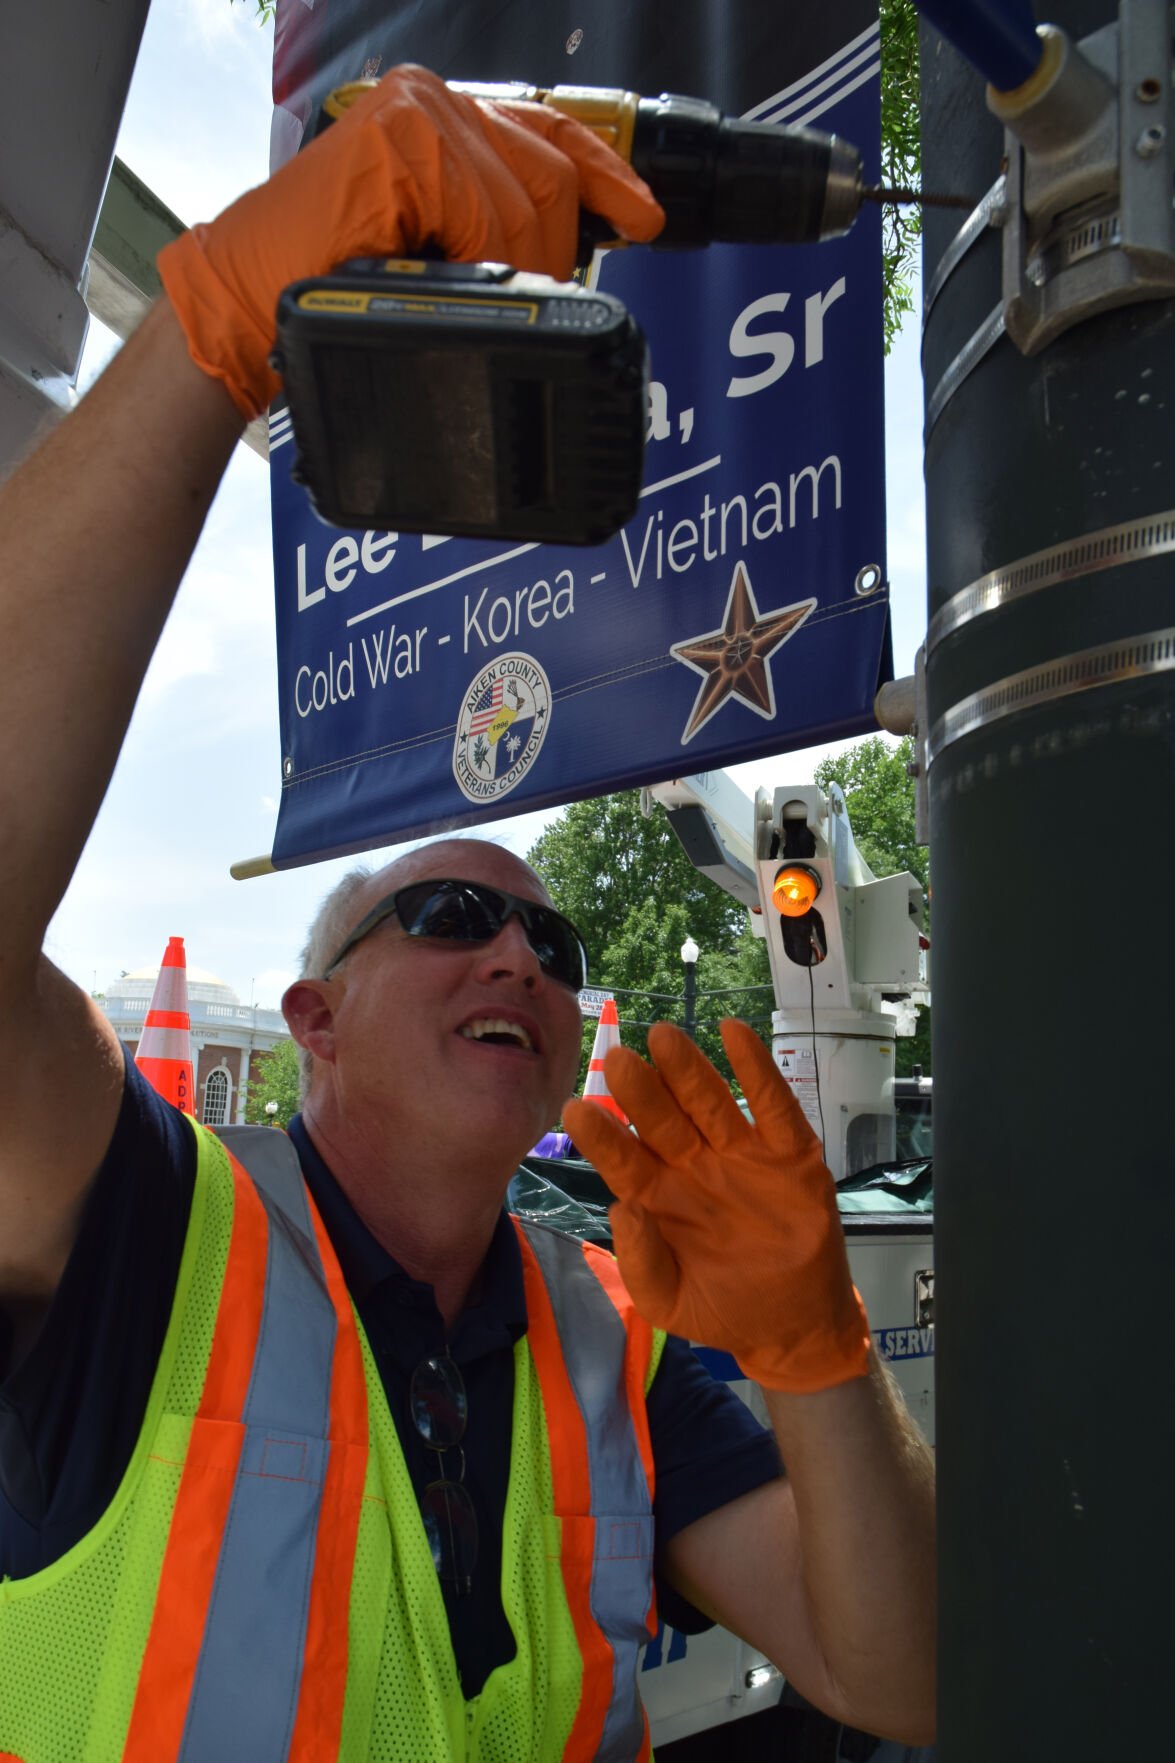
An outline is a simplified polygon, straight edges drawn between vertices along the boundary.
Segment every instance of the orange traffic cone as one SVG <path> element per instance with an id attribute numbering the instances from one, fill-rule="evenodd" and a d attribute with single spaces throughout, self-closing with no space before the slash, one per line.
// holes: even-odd
<path id="1" fill-rule="evenodd" d="M 609 1092 L 603 1073 L 604 1058 L 610 1049 L 620 1045 L 619 1021 L 615 1002 L 610 999 L 603 1004 L 590 1060 L 582 1099 L 595 1102 L 612 1112 L 625 1127 L 629 1124 L 627 1117 Z"/>
<path id="2" fill-rule="evenodd" d="M 194 1090 L 184 944 L 182 937 L 172 936 L 165 951 L 135 1058 L 135 1064 L 159 1094 L 183 1112 L 194 1115 Z"/>

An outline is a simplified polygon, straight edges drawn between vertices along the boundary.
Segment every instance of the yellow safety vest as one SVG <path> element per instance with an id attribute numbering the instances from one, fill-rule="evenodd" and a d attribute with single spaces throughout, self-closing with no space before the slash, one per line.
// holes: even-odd
<path id="1" fill-rule="evenodd" d="M 642 1762 L 651 1752 L 636 1682 L 638 1649 L 653 1631 L 653 1465 L 644 1400 L 665 1339 L 637 1318 L 610 1256 L 541 1225 L 516 1223 L 523 1263 L 529 1330 L 515 1347 L 512 1461 L 503 1527 L 502 1603 L 518 1643 L 515 1659 L 494 1669 L 476 1699 L 462 1698 L 443 1600 L 408 1472 L 372 1356 L 288 1138 L 266 1129 L 228 1128 L 220 1140 L 197 1126 L 199 1149 L 192 1207 L 171 1316 L 139 1439 L 118 1491 L 95 1527 L 60 1560 L 25 1580 L 0 1582 L 0 1758 L 27 1763 L 407 1763 Z"/>

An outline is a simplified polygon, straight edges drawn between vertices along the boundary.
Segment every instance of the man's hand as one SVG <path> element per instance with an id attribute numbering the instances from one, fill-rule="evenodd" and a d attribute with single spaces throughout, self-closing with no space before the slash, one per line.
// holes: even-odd
<path id="1" fill-rule="evenodd" d="M 246 420 L 258 415 L 277 393 L 280 383 L 268 364 L 279 294 L 301 277 L 323 274 L 348 258 L 401 254 L 433 241 L 452 262 L 497 261 L 566 278 L 574 266 L 580 206 L 606 218 L 620 236 L 642 242 L 657 236 L 665 216 L 646 186 L 624 161 L 581 124 L 543 105 L 486 103 L 455 92 L 421 67 L 397 68 L 265 184 L 247 194 L 210 224 L 195 227 L 161 252 L 157 265 L 197 366 L 223 383 Z"/>
<path id="2" fill-rule="evenodd" d="M 832 1178 L 822 1159 L 820 1145 L 761 1039 L 743 1022 L 723 1022 L 722 1040 L 755 1119 L 749 1124 L 713 1066 L 681 1031 L 660 1023 L 648 1033 L 652 1067 L 629 1050 L 613 1049 L 604 1064 L 608 1087 L 637 1129 L 638 1138 L 590 1101 L 571 1102 L 564 1109 L 564 1125 L 619 1198 L 611 1217 L 619 1266 L 636 1306 L 653 1325 L 733 1354 L 744 1372 L 764 1386 L 801 1395 L 867 1375 L 870 1336 L 864 1309 L 851 1282 Z"/>

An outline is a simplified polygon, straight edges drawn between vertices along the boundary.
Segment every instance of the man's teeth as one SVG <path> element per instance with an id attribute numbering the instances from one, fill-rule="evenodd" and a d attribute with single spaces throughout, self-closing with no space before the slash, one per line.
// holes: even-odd
<path id="1" fill-rule="evenodd" d="M 533 1044 L 527 1031 L 520 1023 L 498 1018 L 484 1018 L 465 1024 L 460 1031 L 465 1038 L 476 1040 L 492 1038 L 505 1038 L 527 1050 L 533 1050 Z"/>

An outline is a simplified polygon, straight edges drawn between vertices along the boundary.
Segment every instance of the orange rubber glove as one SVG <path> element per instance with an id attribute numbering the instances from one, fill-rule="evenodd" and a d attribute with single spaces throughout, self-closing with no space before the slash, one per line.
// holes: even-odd
<path id="1" fill-rule="evenodd" d="M 640 1134 L 626 1132 L 610 1113 L 582 1099 L 565 1105 L 563 1119 L 570 1136 L 619 1197 L 610 1216 L 620 1270 L 637 1309 L 655 1326 L 734 1355 L 745 1374 L 766 1387 L 797 1393 L 815 1392 L 866 1374 L 870 1340 L 867 1316 L 851 1281 L 833 1181 L 823 1161 L 820 1144 L 761 1040 L 746 1024 L 730 1019 L 721 1024 L 722 1040 L 755 1119 L 749 1124 L 716 1069 L 681 1031 L 662 1022 L 647 1036 L 653 1067 L 625 1048 L 609 1051 L 604 1070 L 609 1089 Z"/>
<path id="2" fill-rule="evenodd" d="M 620 236 L 644 243 L 664 225 L 663 211 L 631 168 L 581 124 L 543 105 L 485 103 L 450 91 L 440 79 L 419 67 L 395 69 L 265 184 L 247 193 L 210 224 L 195 226 L 158 254 L 159 273 L 198 367 L 224 384 L 246 420 L 262 412 L 281 384 L 269 365 L 278 296 L 294 280 L 327 272 L 347 258 L 405 253 L 434 241 L 449 261 L 494 261 L 567 279 L 574 267 L 580 206 L 605 217 Z"/>

